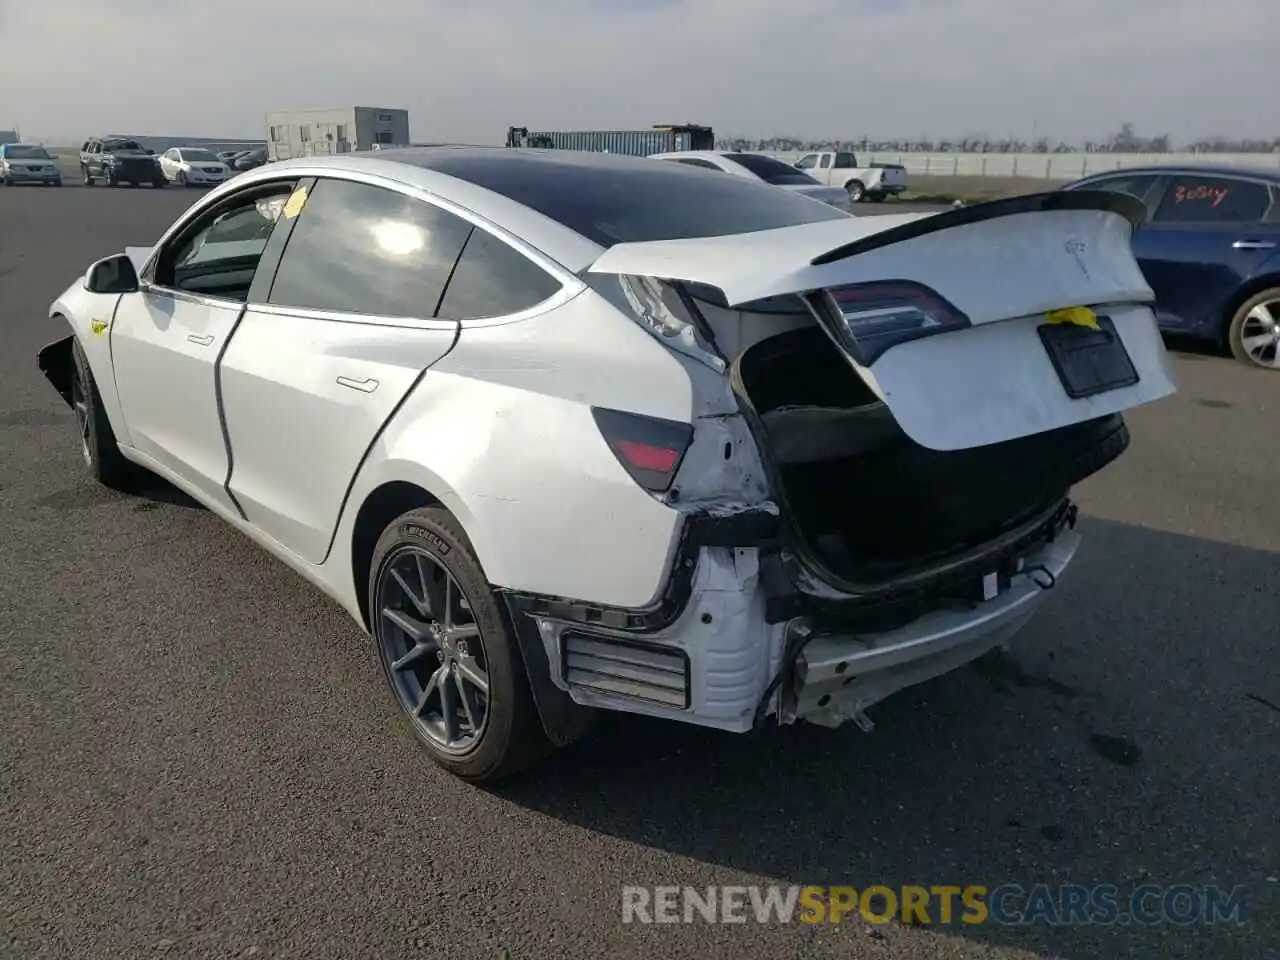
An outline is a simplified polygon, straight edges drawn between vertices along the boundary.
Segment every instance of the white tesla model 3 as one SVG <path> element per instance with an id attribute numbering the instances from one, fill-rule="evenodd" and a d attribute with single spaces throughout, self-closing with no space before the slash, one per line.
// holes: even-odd
<path id="1" fill-rule="evenodd" d="M 628 711 L 737 732 L 797 720 L 868 727 L 867 706 L 1003 645 L 1027 622 L 1077 550 L 1070 487 L 1111 462 L 1129 443 L 1121 412 L 1175 391 L 1146 284 L 1129 247 L 1138 207 L 1122 195 L 1081 192 L 1031 196 L 938 214 L 856 218 L 758 182 L 650 159 L 534 150 L 431 148 L 287 161 L 244 173 L 200 199 L 152 246 L 98 261 L 49 308 L 67 335 L 40 352 L 40 368 L 76 413 L 85 464 L 100 483 L 121 487 L 139 467 L 168 479 L 336 598 L 371 635 L 394 698 L 437 763 L 470 781 L 494 780 L 579 737 L 600 710 Z"/>

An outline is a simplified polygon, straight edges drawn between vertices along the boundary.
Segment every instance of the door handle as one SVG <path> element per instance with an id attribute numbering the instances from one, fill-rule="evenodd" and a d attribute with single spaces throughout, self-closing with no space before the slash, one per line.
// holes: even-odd
<path id="1" fill-rule="evenodd" d="M 379 382 L 375 379 L 369 378 L 358 380 L 344 376 L 338 376 L 336 379 L 337 384 L 348 388 L 353 389 L 366 393 L 371 393 L 379 387 Z"/>
<path id="2" fill-rule="evenodd" d="M 211 335 L 206 335 L 200 336 L 192 334 L 188 334 L 187 338 L 189 342 L 202 346 L 207 346 L 213 343 L 214 337 Z"/>
<path id="3" fill-rule="evenodd" d="M 1277 243 L 1269 241 L 1247 240 L 1238 240 L 1233 243 L 1232 248 L 1240 250 L 1259 250 L 1274 249 Z"/>

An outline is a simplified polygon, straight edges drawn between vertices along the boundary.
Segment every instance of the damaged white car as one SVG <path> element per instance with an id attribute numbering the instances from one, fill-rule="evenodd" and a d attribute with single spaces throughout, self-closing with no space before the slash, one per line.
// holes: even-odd
<path id="1" fill-rule="evenodd" d="M 579 737 L 600 709 L 639 713 L 743 733 L 765 723 L 867 721 L 865 708 L 895 691 L 948 671 L 1009 640 L 1030 618 L 1077 548 L 1070 488 L 1120 455 L 1129 443 L 1121 412 L 1175 391 L 1129 234 L 1141 206 L 1115 193 L 1053 192 L 939 214 L 856 218 L 763 184 L 646 159 L 552 151 L 440 148 L 288 161 L 246 172 L 202 198 L 153 245 L 95 263 L 49 309 L 67 335 L 40 352 L 40 368 L 75 412 L 84 460 L 99 482 L 122 487 L 140 467 L 168 479 L 336 598 L 369 633 L 395 700 L 436 762 L 469 781 L 494 780 Z"/>

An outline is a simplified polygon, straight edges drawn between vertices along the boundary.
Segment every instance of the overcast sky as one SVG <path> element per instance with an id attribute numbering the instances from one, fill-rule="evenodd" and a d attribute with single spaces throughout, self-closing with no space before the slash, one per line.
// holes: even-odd
<path id="1" fill-rule="evenodd" d="M 107 132 L 184 136 L 263 137 L 266 110 L 354 104 L 408 108 L 415 141 L 501 142 L 510 124 L 538 129 L 637 128 L 660 122 L 707 122 L 723 135 L 877 138 L 954 135 L 1100 137 L 1130 119 L 1142 134 L 1170 133 L 1178 140 L 1206 134 L 1280 136 L 1280 98 L 1276 97 L 1275 52 L 1280 36 L 1280 0 L 453 0 L 183 0 L 0 0 L 0 128 L 18 124 L 26 136 L 69 141 Z"/>

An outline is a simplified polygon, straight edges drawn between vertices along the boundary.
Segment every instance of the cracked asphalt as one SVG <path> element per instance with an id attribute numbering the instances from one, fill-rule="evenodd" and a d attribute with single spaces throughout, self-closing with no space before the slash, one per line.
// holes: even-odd
<path id="1" fill-rule="evenodd" d="M 195 195 L 168 190 L 0 189 L 0 956 L 20 958 L 280 957 L 287 958 L 629 958 L 1271 958 L 1280 957 L 1280 828 L 1276 817 L 1280 731 L 1280 497 L 1280 377 L 1195 351 L 1175 354 L 1181 393 L 1130 416 L 1134 444 L 1124 458 L 1078 490 L 1086 539 L 1076 561 L 1011 654 L 905 693 L 873 710 L 874 733 L 800 726 L 744 738 L 623 717 L 515 783 L 487 792 L 455 782 L 428 761 L 395 713 L 366 639 L 335 605 L 220 521 L 159 482 L 139 497 L 98 490 L 82 472 L 71 416 L 36 370 L 35 350 L 64 332 L 44 316 L 49 302 L 93 259 L 154 238 Z M 867 924 L 622 925 L 621 885 L 780 884 L 1073 884 L 1246 886 L 1245 923 L 1047 926 Z"/>

